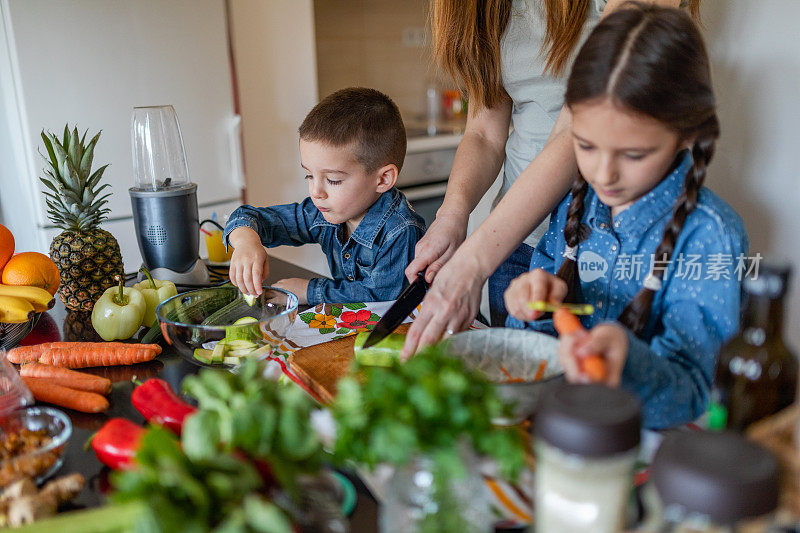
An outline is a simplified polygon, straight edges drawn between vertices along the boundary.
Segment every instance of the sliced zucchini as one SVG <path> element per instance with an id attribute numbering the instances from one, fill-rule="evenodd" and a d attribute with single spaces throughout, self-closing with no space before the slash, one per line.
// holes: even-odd
<path id="1" fill-rule="evenodd" d="M 240 363 L 240 357 L 227 356 L 222 360 L 223 364 L 232 365 L 239 365 Z"/>
<path id="2" fill-rule="evenodd" d="M 220 341 L 214 348 L 211 355 L 212 362 L 217 363 L 221 363 L 228 350 L 226 343 Z"/>
<path id="3" fill-rule="evenodd" d="M 201 348 L 194 349 L 194 358 L 198 360 L 207 364 L 212 364 L 212 350 L 205 349 Z"/>

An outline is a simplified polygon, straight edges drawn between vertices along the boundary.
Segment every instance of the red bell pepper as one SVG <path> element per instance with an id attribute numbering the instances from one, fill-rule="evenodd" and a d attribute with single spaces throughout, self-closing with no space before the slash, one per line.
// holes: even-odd
<path id="1" fill-rule="evenodd" d="M 132 404 L 144 417 L 148 422 L 163 426 L 178 435 L 182 434 L 181 429 L 184 419 L 195 412 L 196 408 L 184 401 L 177 395 L 166 381 L 153 377 L 135 388 L 131 397 Z"/>
<path id="2" fill-rule="evenodd" d="M 112 418 L 95 434 L 91 441 L 91 446 L 100 462 L 115 470 L 128 470 L 134 467 L 134 461 L 139 444 L 145 429 L 129 420 L 121 418 Z"/>

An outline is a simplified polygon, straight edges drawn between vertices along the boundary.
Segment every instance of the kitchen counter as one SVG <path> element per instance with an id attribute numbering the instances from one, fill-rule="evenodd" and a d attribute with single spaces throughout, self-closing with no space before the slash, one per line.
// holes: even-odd
<path id="1" fill-rule="evenodd" d="M 143 364 L 97 369 L 96 373 L 109 377 L 114 383 L 109 399 L 111 406 L 107 413 L 92 415 L 59 408 L 68 414 L 73 424 L 73 433 L 65 448 L 63 465 L 56 475 L 62 475 L 74 472 L 81 472 L 87 480 L 87 486 L 73 502 L 72 508 L 96 507 L 104 504 L 109 486 L 108 475 L 110 471 L 99 462 L 92 451 L 84 450 L 85 443 L 109 418 L 122 417 L 144 425 L 144 419 L 132 406 L 130 398 L 134 385 L 131 381 L 134 377 L 140 381 L 155 377 L 164 379 L 178 392 L 185 376 L 197 373 L 200 367 L 185 360 L 170 347 L 166 346 L 163 352 L 155 361 Z M 362 483 L 353 475 L 345 473 L 353 481 L 359 494 L 354 514 L 350 518 L 352 531 L 377 531 L 377 504 Z M 286 277 L 315 277 L 316 275 L 300 267 L 278 259 L 270 258 L 270 274 L 266 282 L 271 283 Z M 56 306 L 46 314 L 55 322 L 62 339 L 65 339 L 65 325 L 68 313 L 58 298 Z M 46 324 L 45 318 L 37 326 L 37 330 Z"/>

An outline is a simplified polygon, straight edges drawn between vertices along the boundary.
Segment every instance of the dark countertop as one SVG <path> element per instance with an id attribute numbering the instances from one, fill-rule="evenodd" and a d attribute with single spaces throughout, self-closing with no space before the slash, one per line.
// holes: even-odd
<path id="1" fill-rule="evenodd" d="M 85 442 L 110 418 L 123 417 L 144 425 L 144 419 L 132 406 L 130 399 L 134 386 L 131 379 L 135 376 L 140 382 L 152 377 L 158 377 L 167 381 L 176 391 L 180 391 L 182 381 L 185 376 L 195 373 L 201 368 L 185 360 L 167 346 L 159 358 L 153 362 L 136 365 L 91 369 L 87 371 L 108 377 L 114 382 L 109 399 L 111 406 L 107 413 L 93 415 L 62 409 L 69 415 L 73 425 L 73 433 L 64 451 L 64 463 L 57 475 L 80 471 L 87 479 L 87 486 L 73 503 L 76 508 L 100 506 L 105 502 L 104 494 L 108 486 L 108 469 L 99 462 L 92 451 L 84 449 Z M 56 306 L 42 317 L 34 331 L 43 333 L 56 326 L 62 340 L 96 340 L 87 314 L 68 313 L 58 298 Z M 354 483 L 358 492 L 358 502 L 351 519 L 351 531 L 377 531 L 377 504 L 360 481 L 349 473 L 345 473 Z M 287 262 L 271 257 L 268 284 L 289 277 L 316 277 L 312 272 Z M 74 332 L 83 330 L 79 336 Z M 58 340 L 53 337 L 45 340 Z"/>

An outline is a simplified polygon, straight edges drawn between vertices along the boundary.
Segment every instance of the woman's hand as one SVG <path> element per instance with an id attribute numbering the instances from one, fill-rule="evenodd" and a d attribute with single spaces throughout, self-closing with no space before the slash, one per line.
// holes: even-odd
<path id="1" fill-rule="evenodd" d="M 504 299 L 507 312 L 512 316 L 524 322 L 537 320 L 544 312 L 531 310 L 529 304 L 535 301 L 543 301 L 557 305 L 563 303 L 568 291 L 567 283 L 560 278 L 541 269 L 536 269 L 514 278 L 504 293 Z"/>
<path id="2" fill-rule="evenodd" d="M 477 315 L 482 289 L 485 279 L 480 273 L 480 269 L 474 257 L 468 254 L 461 254 L 446 263 L 434 280 L 425 298 L 419 315 L 414 321 L 409 329 L 401 355 L 402 360 L 409 359 L 418 349 L 438 342 L 445 332 L 451 334 L 466 329 Z"/>
<path id="3" fill-rule="evenodd" d="M 560 336 L 560 340 L 558 349 L 559 361 L 564 369 L 567 381 L 574 383 L 588 383 L 592 382 L 589 376 L 581 370 L 581 359 L 593 356 L 601 356 L 605 362 L 606 378 L 602 383 L 612 387 L 619 386 L 629 346 L 627 333 L 621 325 L 613 323 L 606 323 L 596 326 L 588 331 L 580 331 L 573 334 Z"/>
<path id="4" fill-rule="evenodd" d="M 262 244 L 259 236 L 254 230 L 248 227 L 240 227 L 231 231 L 228 238 L 229 242 L 234 248 L 229 267 L 229 276 L 232 283 L 244 294 L 257 295 L 262 294 L 262 283 L 269 273 L 268 255 Z"/>
<path id="5" fill-rule="evenodd" d="M 436 275 L 453 255 L 455 251 L 464 241 L 466 236 L 468 217 L 457 213 L 437 213 L 436 218 L 421 240 L 416 243 L 414 260 L 406 267 L 405 274 L 411 283 L 416 279 L 417 273 L 426 269 L 426 282 L 431 283 Z"/>

